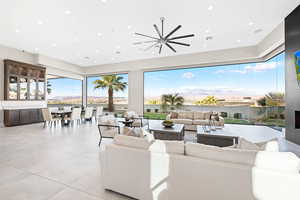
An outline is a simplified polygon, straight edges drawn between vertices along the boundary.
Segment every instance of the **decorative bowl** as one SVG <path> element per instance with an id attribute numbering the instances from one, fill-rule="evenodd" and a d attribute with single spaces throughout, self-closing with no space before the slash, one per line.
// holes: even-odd
<path id="1" fill-rule="evenodd" d="M 172 128 L 174 126 L 174 122 L 170 120 L 166 120 L 162 122 L 162 125 L 166 128 Z"/>

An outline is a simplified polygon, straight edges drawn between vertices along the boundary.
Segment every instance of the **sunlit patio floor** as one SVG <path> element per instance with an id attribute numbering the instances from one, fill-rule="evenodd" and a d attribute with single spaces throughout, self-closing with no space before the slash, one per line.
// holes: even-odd
<path id="1" fill-rule="evenodd" d="M 44 199 L 54 200 L 75 199 L 87 199 L 85 200 L 102 199 L 106 200 L 129 199 L 127 197 L 103 190 L 100 173 L 101 164 L 99 160 L 99 149 L 98 144 L 99 136 L 96 123 L 84 123 L 78 126 L 68 127 L 43 128 L 43 124 L 36 124 L 32 125 L 8 128 L 0 128 L 0 199 L 8 199 L 12 200 L 21 199 L 39 200 Z M 291 151 L 300 156 L 300 146 L 296 145 L 285 140 L 282 133 L 271 128 L 259 126 L 233 125 L 226 125 L 222 131 L 239 134 L 249 140 L 256 142 L 263 141 L 277 137 L 280 142 L 280 149 L 283 151 Z M 186 140 L 191 141 L 195 139 L 195 132 L 186 132 Z M 103 139 L 103 145 L 111 143 L 112 139 Z M 160 121 L 150 121 L 150 123 L 160 123 Z"/>

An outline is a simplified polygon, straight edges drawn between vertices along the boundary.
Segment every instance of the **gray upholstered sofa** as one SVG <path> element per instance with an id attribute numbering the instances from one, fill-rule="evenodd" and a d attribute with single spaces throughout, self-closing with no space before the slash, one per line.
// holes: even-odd
<path id="1" fill-rule="evenodd" d="M 184 124 L 185 126 L 185 130 L 187 130 L 196 131 L 198 125 L 205 126 L 209 126 L 211 125 L 219 127 L 223 127 L 224 125 L 224 120 L 218 113 L 214 113 L 209 111 L 204 112 L 196 111 L 178 111 L 174 112 L 171 112 L 167 117 L 168 120 L 172 120 L 175 124 Z"/>

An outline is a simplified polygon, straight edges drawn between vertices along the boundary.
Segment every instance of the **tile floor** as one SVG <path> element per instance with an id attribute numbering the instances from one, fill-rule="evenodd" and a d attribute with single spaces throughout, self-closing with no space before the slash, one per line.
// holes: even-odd
<path id="1" fill-rule="evenodd" d="M 88 123 L 77 126 L 67 127 L 43 128 L 43 124 L 37 124 L 25 126 L 9 128 L 0 128 L 0 199 L 7 200 L 107 200 L 120 200 L 129 198 L 109 191 L 105 191 L 102 187 L 100 172 L 99 150 L 98 143 L 99 137 L 97 128 L 95 124 Z M 242 132 L 247 139 L 254 141 L 261 141 L 272 138 L 279 137 L 282 151 L 294 151 L 299 157 L 300 153 L 300 147 L 285 140 L 280 132 L 274 130 L 266 127 L 241 126 L 237 125 L 227 125 L 223 131 L 229 131 L 237 133 Z M 194 140 L 195 133 L 186 133 L 187 140 Z M 112 139 L 103 139 L 103 145 L 110 143 Z"/>

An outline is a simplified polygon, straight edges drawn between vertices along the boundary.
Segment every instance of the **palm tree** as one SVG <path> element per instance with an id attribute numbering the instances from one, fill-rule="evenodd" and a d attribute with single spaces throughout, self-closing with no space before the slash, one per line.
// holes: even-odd
<path id="1" fill-rule="evenodd" d="M 127 86 L 127 82 L 122 82 L 123 78 L 122 76 L 114 75 L 102 75 L 100 80 L 96 80 L 92 83 L 95 85 L 94 89 L 98 89 L 100 88 L 104 89 L 108 89 L 108 110 L 109 112 L 113 112 L 114 111 L 113 100 L 113 95 L 114 91 L 118 92 L 119 91 L 123 91 L 125 90 Z"/>
<path id="2" fill-rule="evenodd" d="M 184 98 L 177 93 L 175 94 L 168 94 L 162 95 L 161 101 L 162 103 L 162 109 L 165 110 L 168 108 L 171 108 L 169 109 L 174 110 L 176 108 L 181 108 L 179 107 L 183 106 L 184 100 Z"/>

